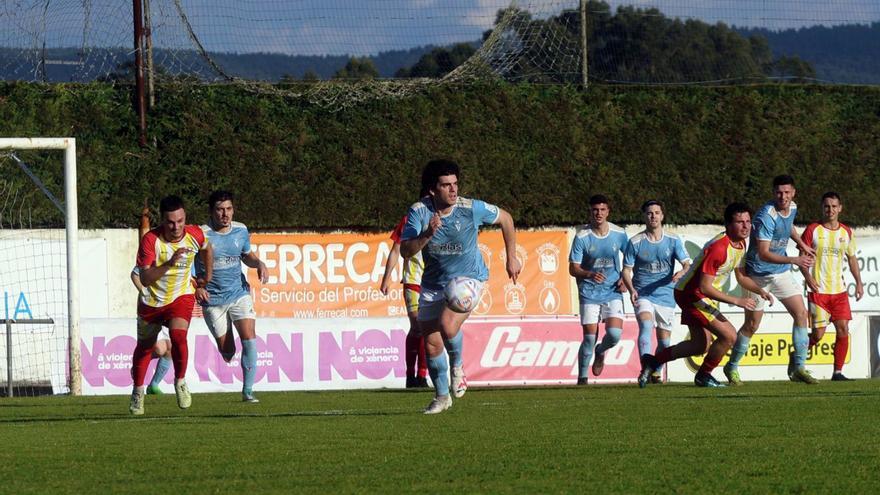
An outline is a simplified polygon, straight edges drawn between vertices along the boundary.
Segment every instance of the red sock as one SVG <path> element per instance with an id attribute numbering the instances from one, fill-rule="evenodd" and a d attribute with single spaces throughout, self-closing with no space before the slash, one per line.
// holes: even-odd
<path id="1" fill-rule="evenodd" d="M 187 329 L 171 329 L 169 333 L 172 344 L 172 360 L 175 372 L 175 379 L 183 379 L 186 374 L 186 370 L 188 359 L 187 334 Z"/>
<path id="2" fill-rule="evenodd" d="M 415 367 L 419 352 L 419 336 L 414 331 L 410 331 L 406 336 L 405 343 L 405 355 L 406 377 L 415 377 Z"/>
<path id="3" fill-rule="evenodd" d="M 704 360 L 698 372 L 710 373 L 720 364 L 721 358 L 712 359 L 707 356 Z"/>
<path id="4" fill-rule="evenodd" d="M 425 338 L 422 336 L 420 336 L 418 346 L 418 376 L 425 379 L 428 375 L 428 370 L 426 350 L 425 343 Z"/>
<path id="5" fill-rule="evenodd" d="M 139 387 L 144 385 L 146 373 L 152 356 L 152 352 L 155 345 L 155 339 L 151 342 L 138 340 L 135 348 L 133 352 L 132 363 L 132 375 L 134 386 Z"/>
<path id="6" fill-rule="evenodd" d="M 672 355 L 671 348 L 673 347 L 666 347 L 660 351 L 655 355 L 655 359 L 658 364 L 663 364 L 673 360 L 674 359 Z"/>
<path id="7" fill-rule="evenodd" d="M 835 340 L 834 355 L 834 367 L 835 371 L 840 370 L 843 368 L 848 350 L 849 344 L 849 337 L 847 334 L 842 336 L 838 335 Z"/>

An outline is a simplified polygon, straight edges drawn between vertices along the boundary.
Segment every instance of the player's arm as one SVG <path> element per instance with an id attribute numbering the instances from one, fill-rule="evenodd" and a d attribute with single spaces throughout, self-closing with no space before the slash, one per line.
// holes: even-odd
<path id="1" fill-rule="evenodd" d="M 803 254 L 796 257 L 783 256 L 770 251 L 770 241 L 766 240 L 758 240 L 758 254 L 761 260 L 769 263 L 782 264 L 792 264 L 800 267 L 809 268 L 814 263 L 814 257 L 808 254 Z M 800 240 L 799 235 L 797 240 Z"/>
<path id="2" fill-rule="evenodd" d="M 391 280 L 391 274 L 396 267 L 400 256 L 401 244 L 395 241 L 393 244 L 386 263 L 384 272 L 380 286 L 380 293 L 387 296 Z"/>
<path id="3" fill-rule="evenodd" d="M 691 266 L 691 262 L 687 259 L 686 261 L 680 262 L 682 267 L 681 269 L 673 274 L 672 281 L 673 283 L 677 282 L 687 273 Z"/>
<path id="4" fill-rule="evenodd" d="M 268 279 L 268 270 L 265 264 L 258 256 L 255 252 L 250 251 L 247 253 L 241 255 L 241 260 L 247 267 L 256 269 L 258 277 L 261 283 L 266 283 Z"/>
<path id="5" fill-rule="evenodd" d="M 769 302 L 771 306 L 773 303 L 773 298 L 771 294 L 762 288 L 749 277 L 745 272 L 743 268 L 735 268 L 735 276 L 738 283 L 743 289 L 759 295 L 763 299 Z M 746 298 L 752 302 L 752 308 L 746 308 L 749 309 L 753 309 L 754 305 L 754 301 L 750 298 Z"/>
<path id="6" fill-rule="evenodd" d="M 814 257 L 816 253 L 814 249 L 805 242 L 797 231 L 793 224 L 792 226 L 790 236 L 791 240 L 795 242 L 800 252 Z"/>
<path id="7" fill-rule="evenodd" d="M 419 235 L 413 238 L 402 240 L 401 244 L 400 253 L 403 258 L 408 258 L 413 256 L 425 247 L 436 232 L 442 225 L 442 220 L 439 213 L 435 212 L 428 224 L 426 229 L 422 231 Z M 407 218 L 407 228 L 413 224 L 410 221 L 412 214 Z"/>
<path id="8" fill-rule="evenodd" d="M 621 272 L 621 279 L 625 287 L 630 294 L 631 303 L 635 304 L 638 299 L 638 293 L 633 284 L 632 279 L 632 266 L 624 266 Z"/>
<path id="9" fill-rule="evenodd" d="M 516 232 L 514 222 L 511 215 L 504 210 L 499 208 L 498 212 L 498 216 L 494 223 L 500 225 L 505 246 L 506 256 L 506 269 L 509 277 L 515 284 L 522 268 L 521 264 L 516 254 Z"/>
<path id="10" fill-rule="evenodd" d="M 863 284 L 861 278 L 857 257 L 852 255 L 847 255 L 847 260 L 849 269 L 852 274 L 856 284 L 856 300 L 860 301 L 864 294 L 864 289 Z"/>
<path id="11" fill-rule="evenodd" d="M 570 262 L 569 267 L 569 272 L 571 276 L 580 279 L 590 279 L 597 283 L 602 283 L 605 279 L 605 275 L 599 271 L 590 271 L 583 268 L 579 262 Z"/>
<path id="12" fill-rule="evenodd" d="M 183 247 L 177 249 L 167 261 L 160 265 L 140 266 L 140 282 L 145 287 L 150 286 L 163 277 L 172 267 L 176 265 L 180 258 L 188 252 L 188 248 Z"/>

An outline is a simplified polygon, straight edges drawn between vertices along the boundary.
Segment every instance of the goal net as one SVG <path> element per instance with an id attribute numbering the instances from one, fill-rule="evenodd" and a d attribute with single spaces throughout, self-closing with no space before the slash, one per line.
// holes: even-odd
<path id="1" fill-rule="evenodd" d="M 22 396 L 67 393 L 80 394 L 80 377 L 78 310 L 77 270 L 75 141 L 68 138 L 0 138 L 0 266 L 0 296 L 4 297 L 0 309 L 0 396 Z"/>

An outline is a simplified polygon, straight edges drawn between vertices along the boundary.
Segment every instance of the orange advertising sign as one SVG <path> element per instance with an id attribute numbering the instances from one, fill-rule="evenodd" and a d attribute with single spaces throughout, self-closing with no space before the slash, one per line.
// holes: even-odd
<path id="1" fill-rule="evenodd" d="M 402 263 L 398 263 L 392 278 L 395 282 L 386 297 L 378 290 L 392 243 L 388 234 L 251 234 L 252 248 L 267 266 L 270 275 L 266 284 L 261 284 L 256 278 L 255 270 L 248 270 L 257 315 L 263 317 L 321 318 L 402 316 L 406 314 L 400 282 Z M 571 283 L 567 268 L 567 233 L 563 231 L 518 232 L 516 253 L 524 267 L 516 285 L 509 280 L 505 268 L 506 257 L 501 231 L 490 231 L 479 234 L 479 247 L 490 273 L 483 296 L 474 313 L 481 315 L 539 315 L 572 314 L 571 299 Z"/>

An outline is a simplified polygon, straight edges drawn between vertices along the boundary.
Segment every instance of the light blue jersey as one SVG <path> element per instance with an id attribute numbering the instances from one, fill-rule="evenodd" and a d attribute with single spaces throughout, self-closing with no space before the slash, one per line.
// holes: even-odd
<path id="1" fill-rule="evenodd" d="M 443 289 L 453 277 L 463 276 L 482 281 L 488 280 L 488 272 L 477 244 L 479 226 L 496 223 L 500 210 L 495 206 L 481 201 L 459 197 L 451 212 L 442 218 L 442 225 L 434 234 L 422 251 L 425 267 L 421 282 L 422 287 L 433 290 Z M 432 198 L 425 198 L 410 207 L 401 239 L 409 240 L 417 237 L 428 228 L 429 222 L 435 213 Z"/>
<path id="2" fill-rule="evenodd" d="M 621 297 L 617 289 L 621 271 L 620 256 L 628 240 L 623 229 L 609 222 L 610 231 L 603 237 L 599 237 L 588 227 L 577 233 L 572 244 L 569 258 L 570 262 L 579 264 L 583 269 L 594 272 L 602 272 L 607 278 L 600 284 L 588 279 L 577 279 L 580 304 L 602 304 Z"/>
<path id="3" fill-rule="evenodd" d="M 771 263 L 761 260 L 758 255 L 758 241 L 770 241 L 770 252 L 783 256 L 787 256 L 786 249 L 789 241 L 797 211 L 797 205 L 792 201 L 788 216 L 784 217 L 776 210 L 774 201 L 770 201 L 762 206 L 756 213 L 752 223 L 752 232 L 746 258 L 746 273 L 750 275 L 763 276 L 784 273 L 790 270 L 790 264 L 783 264 Z"/>
<path id="4" fill-rule="evenodd" d="M 639 298 L 643 297 L 655 304 L 661 306 L 674 308 L 676 304 L 674 298 L 672 278 L 674 274 L 676 260 L 682 264 L 692 262 L 684 247 L 682 240 L 674 234 L 663 233 L 661 239 L 657 241 L 651 241 L 644 230 L 632 237 L 627 244 L 624 254 L 623 266 L 633 269 L 633 285 L 638 293 Z"/>
<path id="5" fill-rule="evenodd" d="M 249 253 L 251 249 L 248 229 L 244 224 L 237 222 L 232 222 L 230 230 L 224 233 L 217 232 L 208 225 L 200 226 L 213 247 L 213 269 L 212 278 L 206 288 L 210 296 L 210 301 L 202 306 L 217 306 L 231 303 L 248 294 L 250 289 L 241 267 L 241 257 Z M 204 266 L 197 257 L 197 273 L 204 273 Z"/>

